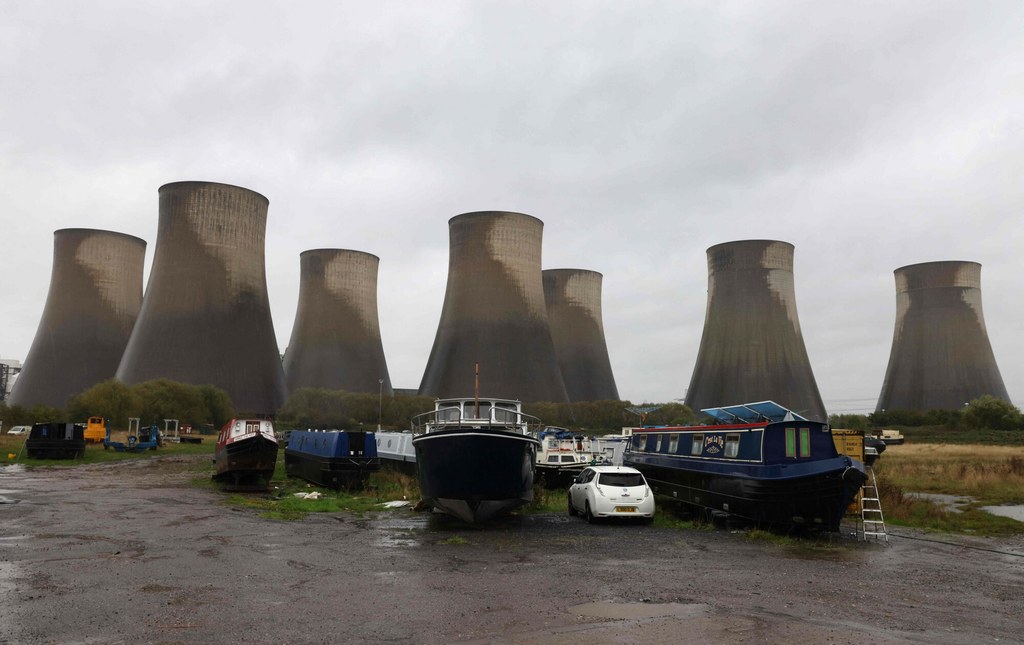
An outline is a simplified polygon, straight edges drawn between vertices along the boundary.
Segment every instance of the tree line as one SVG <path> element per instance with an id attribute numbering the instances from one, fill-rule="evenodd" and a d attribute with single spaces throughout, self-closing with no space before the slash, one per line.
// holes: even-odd
<path id="1" fill-rule="evenodd" d="M 66 408 L 8 406 L 0 402 L 0 417 L 6 427 L 45 421 L 65 421 L 84 422 L 90 415 L 108 418 L 113 428 L 126 428 L 128 418 L 139 417 L 143 424 L 162 423 L 162 419 L 174 419 L 197 428 L 208 426 L 218 429 L 235 416 L 233 402 L 225 391 L 211 385 L 196 386 L 161 378 L 130 386 L 111 378 L 71 398 Z M 300 428 L 375 429 L 403 430 L 411 427 L 413 416 L 433 410 L 434 397 L 403 394 L 380 398 L 378 394 L 308 388 L 295 391 L 277 412 L 276 423 L 280 429 Z M 617 433 L 623 426 L 654 425 L 687 425 L 698 421 L 694 411 L 678 402 L 634 404 L 626 400 L 566 403 L 525 403 L 523 411 L 540 419 L 543 424 L 594 433 Z M 990 396 L 982 396 L 959 410 L 932 410 L 928 411 L 886 410 L 865 415 L 839 414 L 829 416 L 831 427 L 865 430 L 896 426 L 940 426 L 963 429 L 1024 430 L 1024 414 L 1009 402 Z M 641 416 L 639 410 L 653 408 Z"/>
<path id="2" fill-rule="evenodd" d="M 831 427 L 859 430 L 869 430 L 897 426 L 905 427 L 942 426 L 955 429 L 1011 431 L 1024 430 L 1024 413 L 1010 402 L 989 395 L 985 395 L 970 402 L 961 409 L 955 410 L 932 410 L 924 411 L 902 410 L 882 410 L 865 415 L 849 414 L 836 414 L 829 417 Z"/>

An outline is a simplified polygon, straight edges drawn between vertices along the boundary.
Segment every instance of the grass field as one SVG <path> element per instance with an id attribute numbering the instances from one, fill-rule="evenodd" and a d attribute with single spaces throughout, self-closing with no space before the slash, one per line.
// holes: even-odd
<path id="1" fill-rule="evenodd" d="M 883 512 L 887 522 L 949 532 L 986 535 L 1024 534 L 1024 523 L 1001 517 L 980 510 L 980 506 L 1006 504 L 1024 504 L 1024 446 L 909 443 L 899 446 L 889 446 L 875 466 Z M 929 501 L 910 498 L 909 492 L 936 493 L 972 497 L 974 501 L 964 506 L 963 512 L 953 512 Z"/>
<path id="2" fill-rule="evenodd" d="M 956 533 L 997 536 L 1024 533 L 1024 523 L 990 514 L 979 509 L 983 505 L 1024 504 L 1024 445 L 992 445 L 921 443 L 908 439 L 908 444 L 888 447 L 875 466 L 886 523 Z M 353 491 L 331 491 L 285 476 L 282 448 L 270 493 L 226 495 L 227 503 L 257 509 L 266 517 L 280 519 L 298 519 L 309 513 L 347 511 L 359 513 L 382 510 L 382 502 L 402 499 L 415 503 L 420 498 L 416 478 L 387 468 L 371 475 L 366 488 Z M 166 444 L 157 450 L 132 453 L 104 450 L 100 444 L 89 444 L 83 459 L 67 460 L 47 460 L 27 459 L 23 452 L 25 437 L 0 435 L 0 464 L 16 463 L 32 466 L 84 464 L 172 455 L 213 455 L 216 437 L 205 437 L 202 444 Z M 566 493 L 564 489 L 547 490 L 537 486 L 533 503 L 519 511 L 525 513 L 566 512 Z M 705 523 L 681 517 L 670 503 L 660 499 L 654 525 L 675 528 L 708 528 Z M 958 514 L 929 501 L 911 498 L 909 492 L 938 493 L 974 498 Z M 210 478 L 212 466 L 202 459 L 187 468 L 196 472 L 192 480 L 195 486 L 217 488 Z M 294 493 L 315 491 L 322 493 L 318 500 L 299 499 Z M 113 440 L 125 442 L 124 432 L 114 434 Z"/>
<path id="3" fill-rule="evenodd" d="M 119 452 L 113 449 L 104 449 L 102 444 L 87 444 L 84 457 L 70 460 L 30 459 L 25 455 L 24 446 L 27 435 L 13 436 L 0 435 L 0 464 L 11 464 L 16 463 L 33 466 L 87 464 L 121 460 L 147 458 L 163 455 L 180 455 L 213 454 L 216 437 L 211 436 L 203 437 L 202 444 L 172 443 L 165 442 L 161 448 L 132 453 L 128 452 Z M 124 431 L 113 432 L 110 440 L 126 443 L 128 434 Z"/>

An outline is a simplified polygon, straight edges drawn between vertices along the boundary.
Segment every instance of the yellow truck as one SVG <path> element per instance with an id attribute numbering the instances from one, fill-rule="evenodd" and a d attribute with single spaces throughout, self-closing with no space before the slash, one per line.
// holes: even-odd
<path id="1" fill-rule="evenodd" d="M 84 435 L 86 443 L 102 443 L 106 437 L 106 421 L 103 417 L 93 416 L 88 418 Z"/>

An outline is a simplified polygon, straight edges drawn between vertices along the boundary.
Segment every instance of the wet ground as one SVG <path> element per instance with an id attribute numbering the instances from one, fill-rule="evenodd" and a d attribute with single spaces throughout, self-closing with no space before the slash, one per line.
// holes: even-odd
<path id="1" fill-rule="evenodd" d="M 926 535 L 898 528 L 889 546 L 863 544 L 844 536 L 817 547 L 778 545 L 725 529 L 703 531 L 614 524 L 591 525 L 563 514 L 515 517 L 481 530 L 403 509 L 361 518 L 345 514 L 315 515 L 300 521 L 274 521 L 224 505 L 222 493 L 190 487 L 180 457 L 51 469 L 0 468 L 0 643 L 338 643 L 342 642 L 611 643 L 945 643 L 1024 642 L 1024 538 L 989 540 Z"/>

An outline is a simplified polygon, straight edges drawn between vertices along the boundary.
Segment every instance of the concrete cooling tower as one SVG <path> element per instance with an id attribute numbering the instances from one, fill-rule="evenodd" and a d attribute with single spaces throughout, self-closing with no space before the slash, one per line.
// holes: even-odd
<path id="1" fill-rule="evenodd" d="M 974 399 L 986 394 L 1010 401 L 995 359 L 988 336 L 982 310 L 980 283 L 981 265 L 975 262 L 941 261 L 904 266 L 895 270 L 897 301 L 895 328 L 890 358 L 876 410 L 902 410 L 958 409 Z"/>
<path id="2" fill-rule="evenodd" d="M 377 302 L 377 282 L 379 258 L 371 254 L 353 250 L 320 249 L 304 251 L 300 256 L 300 287 L 297 314 L 283 364 L 289 391 L 293 392 L 300 388 L 320 388 L 377 394 L 382 391 L 390 396 L 392 391 L 380 333 Z"/>
<path id="3" fill-rule="evenodd" d="M 611 367 L 604 333 L 602 313 L 602 273 L 578 269 L 553 269 L 542 271 L 544 294 L 554 347 L 567 393 L 570 401 L 618 400 L 618 393 Z"/>
<path id="4" fill-rule="evenodd" d="M 210 384 L 224 389 L 232 399 L 237 412 L 245 414 L 273 414 L 286 398 L 286 387 L 271 317 L 266 283 L 264 253 L 268 200 L 262 195 L 240 187 L 208 182 L 177 182 L 159 188 L 159 227 L 154 259 L 141 310 L 116 376 L 130 384 L 162 377 L 197 385 Z"/>
<path id="5" fill-rule="evenodd" d="M 827 416 L 808 358 L 798 319 L 793 276 L 793 245 L 785 242 L 766 240 L 745 240 L 714 245 L 707 250 L 709 275 L 706 317 L 698 356 L 686 397 L 686 404 L 695 410 L 724 405 L 771 400 L 812 420 L 827 421 Z"/>
<path id="6" fill-rule="evenodd" d="M 567 402 L 567 396 L 552 342 L 545 303 L 541 273 L 542 221 L 531 216 L 514 212 L 486 211 L 459 215 L 449 220 L 450 248 L 448 281 L 441 317 L 433 346 L 420 387 L 420 394 L 441 397 L 472 396 L 474 392 L 474 363 L 480 363 L 480 395 L 528 401 Z"/>
<path id="7" fill-rule="evenodd" d="M 137 317 L 142 299 L 142 282 L 146 243 L 139 238 L 111 231 L 84 229 L 62 229 L 54 232 L 54 254 L 49 291 L 36 335 L 8 402 L 12 405 L 29 406 L 40 404 L 64 408 L 70 397 L 102 381 L 113 378 Z"/>

